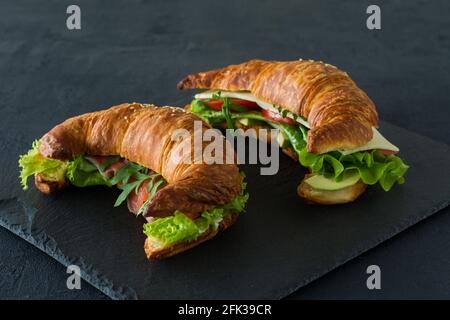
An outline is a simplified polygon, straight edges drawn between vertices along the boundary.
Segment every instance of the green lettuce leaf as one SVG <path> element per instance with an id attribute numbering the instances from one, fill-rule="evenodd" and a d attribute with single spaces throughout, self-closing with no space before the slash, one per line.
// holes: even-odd
<path id="1" fill-rule="evenodd" d="M 338 152 L 332 152 L 325 154 L 312 154 L 307 152 L 305 147 L 299 154 L 299 159 L 302 165 L 311 168 L 314 173 L 319 173 L 329 178 L 334 178 L 336 182 L 341 180 L 345 172 L 350 171 L 357 171 L 365 184 L 372 185 L 379 183 L 383 190 L 388 191 L 392 188 L 395 183 L 404 184 L 404 175 L 409 167 L 398 157 L 394 155 L 385 156 L 377 150 L 371 151 L 357 152 L 353 154 L 343 155 Z"/>
<path id="2" fill-rule="evenodd" d="M 193 220 L 192 220 L 182 213 L 178 211 L 176 211 L 173 216 L 158 219 L 151 223 L 144 224 L 144 234 L 156 240 L 165 246 L 171 245 L 180 241 L 188 241 L 195 240 L 199 233 L 199 229 Z"/>
<path id="3" fill-rule="evenodd" d="M 289 140 L 294 150 L 298 153 L 303 149 L 306 147 L 306 141 L 304 138 L 303 132 L 299 129 L 299 126 L 290 125 L 279 123 L 272 122 L 268 122 L 271 126 L 282 131 Z"/>
<path id="4" fill-rule="evenodd" d="M 28 152 L 28 153 L 19 157 L 20 178 L 23 191 L 28 189 L 27 181 L 30 176 L 41 173 L 53 180 L 63 180 L 67 166 L 67 162 L 58 160 L 50 159 L 46 158 L 40 154 L 39 149 L 39 141 L 37 140 L 33 142 L 32 147 Z"/>
<path id="5" fill-rule="evenodd" d="M 33 142 L 32 147 L 28 152 L 28 153 L 19 157 L 20 177 L 21 183 L 24 190 L 28 189 L 27 183 L 28 177 L 37 174 L 43 174 L 48 178 L 52 180 L 63 180 L 68 179 L 70 183 L 78 187 L 82 187 L 96 185 L 111 185 L 101 174 L 94 165 L 93 165 L 82 156 L 77 157 L 71 161 L 63 161 L 47 158 L 40 154 L 39 149 L 39 141 L 37 140 Z"/>
<path id="6" fill-rule="evenodd" d="M 102 185 L 111 186 L 111 183 L 100 173 L 96 167 L 82 156 L 78 156 L 73 160 L 69 162 L 68 161 L 67 170 L 65 174 L 70 183 L 78 187 L 84 187 L 96 185 Z"/>

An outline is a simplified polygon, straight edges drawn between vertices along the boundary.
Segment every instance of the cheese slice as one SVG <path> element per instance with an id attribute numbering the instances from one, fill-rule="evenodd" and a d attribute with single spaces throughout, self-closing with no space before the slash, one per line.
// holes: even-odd
<path id="1" fill-rule="evenodd" d="M 279 113 L 277 106 L 263 101 L 255 97 L 254 95 L 247 91 L 227 91 L 209 90 L 195 95 L 195 99 L 211 99 L 213 95 L 220 92 L 221 97 L 224 97 L 240 99 L 251 101 L 257 103 L 261 108 L 277 113 Z M 366 144 L 359 147 L 353 149 L 339 150 L 343 155 L 351 154 L 360 151 L 379 149 L 387 150 L 397 152 L 399 151 L 399 148 L 394 145 L 387 140 L 376 128 L 372 128 L 373 132 L 373 139 Z M 296 117 L 292 112 L 287 112 L 286 116 L 298 122 L 309 129 L 310 127 L 309 123 L 304 119 L 300 117 Z"/>
<path id="2" fill-rule="evenodd" d="M 341 153 L 345 155 L 354 153 L 360 151 L 371 150 L 380 149 L 392 151 L 397 152 L 399 151 L 399 148 L 391 143 L 383 136 L 381 134 L 376 128 L 372 128 L 373 132 L 373 138 L 366 144 L 356 148 L 348 150 L 339 150 Z"/>

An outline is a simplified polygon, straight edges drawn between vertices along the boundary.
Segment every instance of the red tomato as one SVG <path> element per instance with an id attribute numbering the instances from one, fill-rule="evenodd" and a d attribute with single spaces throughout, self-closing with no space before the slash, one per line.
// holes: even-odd
<path id="1" fill-rule="evenodd" d="M 387 155 L 393 155 L 399 152 L 395 151 L 382 149 L 378 149 L 382 154 Z"/>
<path id="2" fill-rule="evenodd" d="M 258 104 L 254 102 L 246 100 L 240 99 L 230 99 L 231 104 L 236 104 L 245 107 L 245 108 L 255 110 L 260 108 Z M 222 110 L 223 101 L 219 99 L 211 99 L 207 102 L 205 102 L 206 105 L 211 108 L 215 110 L 220 111 Z M 233 112 L 237 112 L 238 111 L 232 110 L 229 111 Z"/>
<path id="3" fill-rule="evenodd" d="M 222 110 L 223 101 L 218 99 L 212 99 L 207 102 L 205 102 L 206 105 L 211 108 L 215 110 L 220 111 Z"/>
<path id="4" fill-rule="evenodd" d="M 149 194 L 146 190 L 146 188 L 149 182 L 149 180 L 143 182 L 139 188 L 137 195 L 134 190 L 129 194 L 128 199 L 128 205 L 130 209 L 133 213 L 137 214 L 137 213 L 142 205 L 147 199 L 149 195 Z"/>
<path id="5" fill-rule="evenodd" d="M 274 122 L 282 123 L 290 125 L 294 125 L 298 123 L 294 120 L 290 118 L 285 118 L 281 116 L 281 114 L 275 112 L 269 111 L 271 110 L 262 109 L 261 114 L 267 119 Z"/>
<path id="6" fill-rule="evenodd" d="M 251 109 L 260 109 L 259 105 L 256 103 L 251 101 L 240 99 L 231 99 L 231 103 L 246 107 L 246 108 Z"/>

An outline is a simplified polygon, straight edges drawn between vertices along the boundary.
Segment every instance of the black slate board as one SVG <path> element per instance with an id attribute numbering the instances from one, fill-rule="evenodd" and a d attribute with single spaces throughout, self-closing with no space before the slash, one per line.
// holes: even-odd
<path id="1" fill-rule="evenodd" d="M 120 299 L 151 298 L 280 298 L 342 264 L 448 205 L 450 197 L 449 163 L 450 147 L 384 122 L 380 130 L 401 147 L 402 155 L 411 168 L 407 176 L 407 183 L 385 194 L 379 187 L 371 188 L 354 204 L 330 207 L 306 205 L 296 197 L 296 187 L 305 171 L 285 156 L 281 156 L 280 171 L 276 176 L 260 176 L 258 166 L 241 166 L 247 174 L 251 196 L 247 211 L 233 228 L 214 239 L 195 249 L 164 261 L 150 262 L 144 258 L 143 247 L 142 221 L 129 214 L 126 208 L 111 208 L 118 191 L 100 187 L 85 189 L 72 188 L 52 197 L 46 197 L 32 188 L 24 194 L 16 188 L 16 156 L 28 143 L 9 138 L 2 141 L 1 152 L 10 156 L 4 164 L 7 174 L 1 176 L 1 186 L 12 185 L 10 192 L 3 189 L 0 204 L 0 224 L 32 243 L 65 265 L 74 263 L 80 265 L 85 279 L 111 297 Z M 433 184 L 427 183 L 433 175 Z"/>
<path id="2" fill-rule="evenodd" d="M 190 100 L 191 92 L 177 92 L 174 85 L 188 73 L 255 58 L 286 60 L 301 58 L 324 60 L 345 69 L 376 103 L 380 117 L 404 126 L 419 124 L 415 130 L 441 138 L 448 132 L 433 129 L 445 128 L 448 80 L 448 39 L 445 35 L 447 6 L 416 3 L 406 7 L 401 2 L 383 1 L 383 32 L 370 32 L 365 27 L 367 1 L 305 1 L 287 0 L 275 7 L 271 1 L 226 1 L 211 6 L 208 1 L 151 1 L 129 0 L 125 9 L 122 2 L 76 1 L 82 9 L 82 30 L 71 32 L 65 28 L 66 10 L 71 1 L 2 1 L 0 10 L 6 13 L 0 22 L 2 39 L 0 46 L 0 146 L 2 169 L 0 179 L 0 223 L 36 244 L 63 263 L 74 262 L 85 265 L 87 278 L 115 298 L 135 297 L 141 291 L 123 289 L 134 281 L 142 285 L 152 283 L 155 296 L 200 297 L 216 297 L 221 294 L 233 297 L 279 297 L 446 205 L 449 197 L 448 172 L 449 147 L 383 124 L 383 132 L 401 147 L 405 158 L 412 167 L 407 177 L 407 184 L 387 194 L 373 189 L 358 203 L 340 208 L 305 207 L 295 198 L 295 187 L 304 172 L 284 157 L 281 173 L 276 177 L 257 177 L 257 168 L 244 167 L 253 190 L 248 213 L 228 232 L 197 249 L 168 261 L 150 265 L 143 260 L 141 222 L 128 214 L 124 208 L 111 209 L 116 193 L 105 189 L 71 190 L 51 198 L 45 198 L 34 190 L 22 194 L 17 181 L 17 155 L 26 151 L 33 140 L 67 117 L 125 101 L 137 101 L 181 105 Z M 110 277 L 107 270 L 93 263 L 95 257 L 109 268 L 119 269 L 115 278 Z M 236 286 L 235 279 L 240 276 L 249 282 Z M 133 271 L 126 271 L 127 258 L 132 262 Z M 224 285 L 234 286 L 234 292 L 223 291 Z M 423 118 L 424 109 L 435 117 Z M 217 272 L 221 267 L 230 269 L 224 274 Z M 422 13 L 411 19 L 411 13 L 418 10 Z M 222 281 L 210 282 L 211 277 L 220 277 Z M 273 233 L 278 226 L 284 234 Z M 303 257 L 306 252 L 311 254 L 308 260 Z M 225 256 L 212 258 L 218 252 Z M 287 259 L 298 259 L 297 265 Z M 41 210 L 33 213 L 32 206 Z"/>

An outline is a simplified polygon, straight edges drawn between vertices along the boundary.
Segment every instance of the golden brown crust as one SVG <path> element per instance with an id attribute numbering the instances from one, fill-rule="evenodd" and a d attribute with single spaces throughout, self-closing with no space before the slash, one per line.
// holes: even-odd
<path id="1" fill-rule="evenodd" d="M 231 213 L 226 215 L 219 225 L 217 229 L 210 228 L 206 231 L 194 241 L 178 243 L 178 244 L 172 246 L 164 247 L 158 246 L 152 239 L 148 238 L 145 241 L 144 245 L 144 249 L 146 253 L 148 259 L 162 259 L 170 257 L 179 253 L 187 250 L 198 245 L 203 242 L 207 241 L 215 236 L 221 231 L 223 231 L 233 224 L 234 224 L 237 219 L 240 215 L 237 213 Z"/>
<path id="2" fill-rule="evenodd" d="M 314 153 L 324 153 L 332 150 L 344 148 L 354 148 L 370 141 L 373 135 L 371 127 L 377 127 L 378 119 L 374 104 L 371 100 L 353 81 L 347 74 L 333 66 L 312 60 L 305 60 L 281 62 L 273 61 L 251 60 L 244 63 L 210 71 L 189 75 L 177 85 L 179 89 L 190 89 L 194 88 L 226 90 L 231 91 L 244 90 L 249 91 L 259 99 L 282 107 L 294 113 L 307 118 L 311 126 L 308 139 L 308 151 Z"/>
<path id="3" fill-rule="evenodd" d="M 51 194 L 59 191 L 63 189 L 67 186 L 68 186 L 67 182 L 64 180 L 54 180 L 50 179 L 44 175 L 42 174 L 36 174 L 35 177 L 35 184 L 38 190 L 45 194 Z"/>
<path id="4" fill-rule="evenodd" d="M 46 157 L 63 160 L 67 160 L 82 154 L 102 156 L 119 155 L 161 174 L 169 184 L 156 193 L 146 210 L 144 216 L 165 216 L 173 214 L 176 209 L 188 214 L 202 212 L 212 207 L 227 203 L 241 192 L 241 178 L 236 164 L 211 164 L 180 161 L 190 157 L 193 146 L 194 122 L 197 121 L 202 131 L 210 127 L 193 113 L 187 113 L 183 109 L 171 107 L 158 107 L 133 103 L 119 105 L 106 110 L 86 114 L 69 119 L 58 125 L 42 137 L 39 151 Z M 179 137 L 173 141 L 172 134 L 178 129 L 185 129 L 188 135 Z M 234 155 L 234 151 L 220 134 L 221 140 L 215 140 Z M 209 142 L 203 141 L 203 150 Z"/>
<path id="5" fill-rule="evenodd" d="M 297 190 L 299 196 L 303 198 L 309 202 L 318 204 L 327 205 L 342 204 L 352 202 L 358 198 L 365 190 L 367 186 L 360 180 L 354 185 L 341 189 L 335 191 L 319 190 L 312 187 L 304 181 L 312 175 L 307 173 L 302 181 Z"/>

